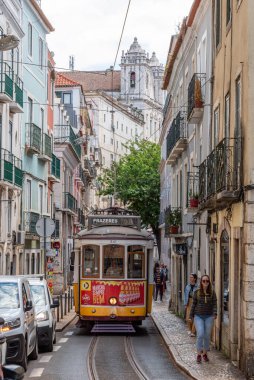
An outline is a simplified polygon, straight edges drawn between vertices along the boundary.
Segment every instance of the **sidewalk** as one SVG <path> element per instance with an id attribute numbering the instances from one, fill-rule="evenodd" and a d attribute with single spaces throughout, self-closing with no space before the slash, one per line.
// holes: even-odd
<path id="1" fill-rule="evenodd" d="M 177 365 L 181 368 L 194 379 L 201 380 L 242 380 L 246 379 L 242 372 L 231 363 L 221 352 L 211 348 L 209 355 L 209 363 L 196 364 L 196 349 L 195 345 L 196 339 L 192 337 L 188 336 L 188 330 L 183 320 L 168 310 L 169 292 L 164 295 L 164 302 L 153 302 L 153 310 L 151 315 L 161 335 Z"/>
<path id="2" fill-rule="evenodd" d="M 56 332 L 61 332 L 75 319 L 76 315 L 76 314 L 73 307 L 73 309 L 59 320 L 56 325 Z"/>

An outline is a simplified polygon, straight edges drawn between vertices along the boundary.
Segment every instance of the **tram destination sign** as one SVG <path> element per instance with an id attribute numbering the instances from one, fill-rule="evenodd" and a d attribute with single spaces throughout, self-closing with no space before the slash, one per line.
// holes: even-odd
<path id="1" fill-rule="evenodd" d="M 140 216 L 126 215 L 122 216 L 116 215 L 94 215 L 88 217 L 88 229 L 101 226 L 117 226 L 130 227 L 134 227 L 140 230 L 141 222 Z"/>

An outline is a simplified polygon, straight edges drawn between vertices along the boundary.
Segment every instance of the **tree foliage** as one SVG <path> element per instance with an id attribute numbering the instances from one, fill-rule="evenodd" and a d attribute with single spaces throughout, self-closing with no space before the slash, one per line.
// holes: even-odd
<path id="1" fill-rule="evenodd" d="M 160 153 L 160 149 L 157 144 L 144 140 L 127 143 L 129 153 L 122 157 L 118 163 L 114 163 L 111 169 L 106 169 L 99 180 L 101 186 L 100 195 L 111 195 L 116 194 L 116 198 L 121 200 L 130 209 L 134 211 L 141 216 L 142 222 L 145 226 L 151 226 L 155 234 L 157 234 L 160 208 L 160 177 L 159 173 Z"/>

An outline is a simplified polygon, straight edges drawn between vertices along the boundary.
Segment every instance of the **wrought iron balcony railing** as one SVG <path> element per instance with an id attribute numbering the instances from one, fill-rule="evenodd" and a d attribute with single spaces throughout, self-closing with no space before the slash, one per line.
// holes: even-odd
<path id="1" fill-rule="evenodd" d="M 85 187 L 87 184 L 86 175 L 85 177 L 84 171 L 81 165 L 79 165 L 76 170 L 76 178 L 77 182 L 81 183 L 81 185 Z"/>
<path id="2" fill-rule="evenodd" d="M 27 233 L 36 234 L 36 224 L 40 217 L 40 215 L 39 213 L 31 212 L 24 212 L 24 229 Z"/>
<path id="3" fill-rule="evenodd" d="M 13 99 L 13 93 L 14 87 L 13 83 L 14 75 L 12 68 L 6 63 L 2 61 L 0 64 L 1 73 L 0 74 L 0 98 L 5 99 L 3 100 L 9 101 Z"/>
<path id="4" fill-rule="evenodd" d="M 18 103 L 23 109 L 23 81 L 17 76 L 16 75 L 15 88 L 15 97 L 16 103 Z"/>
<path id="5" fill-rule="evenodd" d="M 2 181 L 6 181 L 10 184 L 13 184 L 19 187 L 22 187 L 23 174 L 22 167 L 22 161 L 13 155 L 12 153 L 5 149 L 1 149 L 0 152 L 0 178 Z"/>
<path id="6" fill-rule="evenodd" d="M 181 110 L 177 115 L 175 119 L 173 121 L 170 127 L 167 137 L 167 162 L 173 164 L 178 157 L 185 150 L 187 143 L 187 132 L 185 115 Z"/>
<path id="7" fill-rule="evenodd" d="M 224 138 L 209 155 L 199 168 L 199 191 L 200 201 L 203 202 L 217 193 L 217 203 L 229 200 L 233 200 L 236 196 L 234 192 L 240 189 L 241 183 L 242 150 L 242 138 Z"/>
<path id="8" fill-rule="evenodd" d="M 51 169 L 49 175 L 50 180 L 53 181 L 58 182 L 59 179 L 60 181 L 60 159 L 58 158 L 52 153 Z"/>
<path id="9" fill-rule="evenodd" d="M 84 162 L 84 168 L 85 172 L 87 175 L 89 179 L 94 178 L 96 175 L 96 167 L 95 169 L 94 165 L 91 160 L 87 159 L 85 159 Z"/>
<path id="10" fill-rule="evenodd" d="M 85 225 L 85 217 L 82 210 L 79 208 L 78 209 L 78 223 L 83 226 Z"/>
<path id="11" fill-rule="evenodd" d="M 38 158 L 44 161 L 50 161 L 52 158 L 52 139 L 48 134 L 44 133 L 43 132 L 42 139 L 42 146 L 41 153 Z"/>
<path id="12" fill-rule="evenodd" d="M 203 115 L 203 111 L 205 95 L 205 74 L 195 73 L 192 78 L 189 84 L 188 89 L 188 107 L 187 118 L 189 123 L 192 124 L 199 123 L 201 120 Z"/>
<path id="13" fill-rule="evenodd" d="M 41 143 L 42 139 L 42 133 L 41 128 L 39 128 L 36 124 L 32 123 L 27 123 L 26 126 L 26 147 L 28 150 L 29 151 L 33 153 L 41 153 L 41 149 L 42 145 Z"/>
<path id="14" fill-rule="evenodd" d="M 64 192 L 64 208 L 67 209 L 68 209 L 76 213 L 77 211 L 77 201 L 75 197 L 70 194 L 71 193 L 66 192 L 65 194 Z"/>
<path id="15" fill-rule="evenodd" d="M 194 209 L 198 208 L 199 200 L 199 173 L 197 172 L 188 172 L 187 175 L 187 195 L 186 200 L 187 202 L 186 207 L 190 209 Z"/>
<path id="16" fill-rule="evenodd" d="M 54 128 L 54 143 L 62 143 L 60 144 L 66 143 L 70 143 L 75 153 L 79 160 L 80 160 L 81 156 L 81 146 L 77 144 L 76 143 L 77 137 L 74 132 L 71 126 L 69 125 L 55 125 Z"/>
<path id="17" fill-rule="evenodd" d="M 180 207 L 173 207 L 169 206 L 165 211 L 165 237 L 175 235 L 181 234 L 182 230 L 182 208 Z"/>

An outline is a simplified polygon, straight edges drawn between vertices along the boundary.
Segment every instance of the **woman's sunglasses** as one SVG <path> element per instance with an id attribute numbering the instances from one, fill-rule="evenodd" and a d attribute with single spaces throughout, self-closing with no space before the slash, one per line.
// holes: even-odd
<path id="1" fill-rule="evenodd" d="M 202 283 L 209 283 L 211 281 L 207 280 L 202 280 Z"/>

